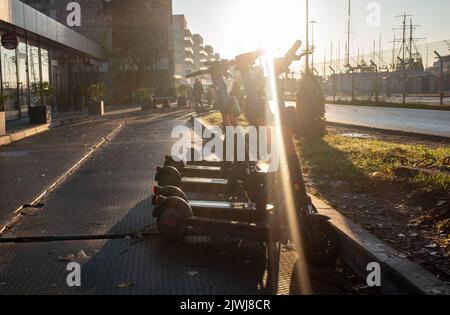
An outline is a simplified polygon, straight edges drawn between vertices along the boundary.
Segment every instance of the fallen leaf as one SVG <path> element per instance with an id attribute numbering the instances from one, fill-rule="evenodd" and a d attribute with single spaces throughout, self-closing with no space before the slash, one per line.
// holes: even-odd
<path id="1" fill-rule="evenodd" d="M 134 286 L 134 283 L 130 282 L 125 282 L 120 284 L 119 283 L 118 288 L 130 288 Z"/>
<path id="2" fill-rule="evenodd" d="M 437 289 L 432 289 L 430 292 L 434 294 L 442 294 L 442 291 L 441 291 Z"/>
<path id="3" fill-rule="evenodd" d="M 191 277 L 197 277 L 199 274 L 199 272 L 195 271 L 191 271 L 187 272 L 188 276 Z"/>

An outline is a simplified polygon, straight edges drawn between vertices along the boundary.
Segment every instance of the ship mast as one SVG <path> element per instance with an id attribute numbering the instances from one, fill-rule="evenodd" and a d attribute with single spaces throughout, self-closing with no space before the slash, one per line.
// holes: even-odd
<path id="1" fill-rule="evenodd" d="M 346 53 L 346 65 L 349 66 L 350 66 L 350 46 L 351 28 L 351 0 L 348 0 L 348 13 L 347 34 Z"/>

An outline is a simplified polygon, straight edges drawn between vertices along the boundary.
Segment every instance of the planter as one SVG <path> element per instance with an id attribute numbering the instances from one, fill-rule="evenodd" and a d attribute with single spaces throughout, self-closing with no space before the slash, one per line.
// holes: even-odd
<path id="1" fill-rule="evenodd" d="M 154 109 L 155 107 L 154 102 L 153 100 L 149 100 L 151 101 L 141 103 L 141 110 L 144 111 L 150 111 Z"/>
<path id="2" fill-rule="evenodd" d="M 91 116 L 100 116 L 104 115 L 104 101 L 99 101 L 101 102 L 90 102 L 88 106 L 88 115 Z"/>
<path id="3" fill-rule="evenodd" d="M 169 109 L 170 108 L 170 104 L 169 100 L 165 99 L 164 101 L 163 99 L 163 103 L 162 107 L 165 109 Z"/>
<path id="4" fill-rule="evenodd" d="M 29 113 L 30 124 L 33 125 L 50 124 L 52 121 L 52 117 L 51 106 L 34 106 L 30 108 Z"/>
<path id="5" fill-rule="evenodd" d="M 4 136 L 6 133 L 6 117 L 5 112 L 1 111 L 0 112 L 0 136 Z"/>
<path id="6" fill-rule="evenodd" d="M 181 96 L 177 98 L 177 106 L 180 107 L 186 107 L 187 105 L 187 97 L 183 96 Z"/>

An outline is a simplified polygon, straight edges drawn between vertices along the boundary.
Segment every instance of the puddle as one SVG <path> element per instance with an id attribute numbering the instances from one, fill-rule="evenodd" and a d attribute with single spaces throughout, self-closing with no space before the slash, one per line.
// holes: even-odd
<path id="1" fill-rule="evenodd" d="M 369 139 L 373 137 L 367 134 L 357 133 L 345 133 L 343 134 L 342 135 L 342 136 L 349 137 L 349 138 L 362 139 Z"/>

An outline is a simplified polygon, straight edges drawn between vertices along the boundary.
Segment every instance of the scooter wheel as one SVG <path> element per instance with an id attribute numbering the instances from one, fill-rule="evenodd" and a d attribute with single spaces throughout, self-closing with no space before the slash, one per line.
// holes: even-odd
<path id="1" fill-rule="evenodd" d="M 179 188 L 174 186 L 167 186 L 159 188 L 158 193 L 160 196 L 167 197 L 178 197 L 182 199 L 187 202 L 188 202 L 188 198 L 186 194 Z"/>
<path id="2" fill-rule="evenodd" d="M 167 159 L 164 164 L 164 167 L 173 167 L 175 168 L 180 172 L 184 171 L 185 165 L 183 161 L 178 161 L 178 162 L 172 159 Z"/>
<path id="3" fill-rule="evenodd" d="M 179 171 L 175 168 L 170 166 L 160 169 L 157 176 L 158 180 L 158 185 L 162 187 L 167 186 L 179 186 L 181 182 L 182 176 Z"/>
<path id="4" fill-rule="evenodd" d="M 157 219 L 157 223 L 158 229 L 160 233 L 166 240 L 173 241 L 179 241 L 183 240 L 185 236 L 187 231 L 187 227 L 184 221 L 185 220 L 193 216 L 192 210 L 188 203 L 181 199 L 177 197 L 170 197 L 165 201 L 160 210 L 160 214 Z"/>
<path id="5" fill-rule="evenodd" d="M 339 236 L 337 231 L 329 222 L 325 221 L 319 221 L 315 226 L 316 230 L 314 233 L 318 239 L 310 242 L 305 242 L 304 251 L 305 249 L 305 256 L 306 262 L 312 266 L 322 268 L 333 266 L 336 262 L 339 256 L 340 252 L 340 241 Z"/>

